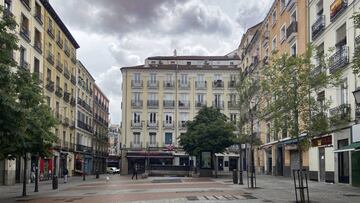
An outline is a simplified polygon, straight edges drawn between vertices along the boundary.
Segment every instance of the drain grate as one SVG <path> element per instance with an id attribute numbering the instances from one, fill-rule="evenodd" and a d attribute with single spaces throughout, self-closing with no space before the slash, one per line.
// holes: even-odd
<path id="1" fill-rule="evenodd" d="M 194 201 L 199 200 L 197 196 L 187 196 L 186 199 L 190 201 Z"/>

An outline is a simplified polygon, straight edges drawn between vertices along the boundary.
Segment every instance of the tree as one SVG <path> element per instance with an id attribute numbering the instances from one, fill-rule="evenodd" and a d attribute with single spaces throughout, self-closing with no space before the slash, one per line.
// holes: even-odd
<path id="1" fill-rule="evenodd" d="M 250 170 L 251 187 L 254 187 L 254 175 L 255 171 L 254 162 L 254 157 L 253 146 L 260 144 L 260 140 L 258 136 L 257 137 L 253 130 L 254 128 L 254 120 L 257 118 L 259 101 L 260 101 L 259 96 L 260 85 L 259 80 L 259 72 L 258 68 L 259 62 L 255 61 L 253 64 L 252 68 L 245 71 L 240 71 L 239 76 L 239 82 L 237 85 L 237 89 L 239 97 L 239 117 L 238 122 L 239 132 L 239 136 L 238 140 L 239 144 L 240 170 L 240 184 L 242 184 L 242 153 L 241 144 L 250 144 L 250 158 L 249 162 Z"/>
<path id="2" fill-rule="evenodd" d="M 286 138 L 288 133 L 291 138 L 296 138 L 299 157 L 300 174 L 301 174 L 300 184 L 303 184 L 302 172 L 303 168 L 303 159 L 302 157 L 303 151 L 307 149 L 308 144 L 308 140 L 312 137 L 328 131 L 328 120 L 324 112 L 328 106 L 326 101 L 322 100 L 318 100 L 316 93 L 321 90 L 335 83 L 338 73 L 328 75 L 326 71 L 327 67 L 322 54 L 315 56 L 318 62 L 318 66 L 312 65 L 313 48 L 309 45 L 305 53 L 298 56 L 291 56 L 286 54 L 279 56 L 275 53 L 271 65 L 264 70 L 264 78 L 262 84 L 262 94 L 267 96 L 268 105 L 265 107 L 263 117 L 273 121 L 274 124 L 272 130 L 277 137 L 280 131 Z M 300 196 L 302 203 L 305 200 L 304 191 L 300 191 Z"/>
<path id="3" fill-rule="evenodd" d="M 179 137 L 179 143 L 188 154 L 194 156 L 198 156 L 203 151 L 208 151 L 212 152 L 213 158 L 215 153 L 222 153 L 228 147 L 234 144 L 236 138 L 233 132 L 234 132 L 235 128 L 233 123 L 227 121 L 227 117 L 219 111 L 221 110 L 212 107 L 205 107 L 201 108 L 193 121 L 189 121 L 186 123 L 187 129 L 186 133 Z"/>
<path id="4" fill-rule="evenodd" d="M 0 52 L 0 98 L 0 110 L 1 114 L 0 123 L 0 158 L 3 159 L 5 158 L 10 159 L 22 157 L 24 159 L 23 196 L 26 196 L 26 186 L 27 178 L 26 176 L 28 155 L 31 154 L 40 157 L 51 156 L 49 149 L 57 138 L 51 130 L 56 125 L 56 121 L 52 114 L 50 109 L 44 102 L 44 98 L 42 95 L 42 90 L 36 76 L 31 74 L 28 70 L 18 67 L 12 56 L 13 51 L 17 49 L 17 38 L 15 34 L 16 23 L 11 15 L 7 13 L 0 8 L 1 13 L 5 13 L 0 21 L 0 47 L 2 48 Z M 35 190 L 37 192 L 37 183 Z"/>

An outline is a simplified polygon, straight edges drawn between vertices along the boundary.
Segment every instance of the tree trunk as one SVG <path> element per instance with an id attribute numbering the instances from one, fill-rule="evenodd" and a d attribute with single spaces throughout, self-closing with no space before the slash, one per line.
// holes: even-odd
<path id="1" fill-rule="evenodd" d="M 23 189 L 22 196 L 26 196 L 27 194 L 26 190 L 27 178 L 27 157 L 26 152 L 23 157 L 24 161 L 24 165 L 23 169 L 24 167 L 23 174 Z"/>
<path id="2" fill-rule="evenodd" d="M 34 192 L 38 192 L 38 188 L 39 174 L 39 169 L 38 171 L 39 167 L 39 158 L 40 157 L 36 156 L 35 165 L 35 187 Z"/>

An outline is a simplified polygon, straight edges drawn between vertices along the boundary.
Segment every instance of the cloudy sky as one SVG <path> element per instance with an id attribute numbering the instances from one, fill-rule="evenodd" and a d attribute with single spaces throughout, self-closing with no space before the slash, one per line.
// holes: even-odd
<path id="1" fill-rule="evenodd" d="M 146 57 L 158 55 L 172 55 L 175 48 L 179 55 L 223 55 L 237 48 L 242 35 L 245 30 L 263 19 L 273 0 L 50 0 L 53 6 L 80 45 L 78 52 L 78 57 L 87 68 L 110 100 L 111 123 L 119 124 L 121 120 L 121 76 L 120 67 L 143 64 Z"/>

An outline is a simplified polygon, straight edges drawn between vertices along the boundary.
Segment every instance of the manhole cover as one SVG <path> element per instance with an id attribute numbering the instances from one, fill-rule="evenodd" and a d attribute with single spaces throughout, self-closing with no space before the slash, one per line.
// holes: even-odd
<path id="1" fill-rule="evenodd" d="M 193 201 L 199 200 L 197 196 L 187 196 L 186 198 L 188 199 L 186 200 Z"/>
<path id="2" fill-rule="evenodd" d="M 153 183 L 179 183 L 183 182 L 179 179 L 156 179 L 151 181 Z"/>

